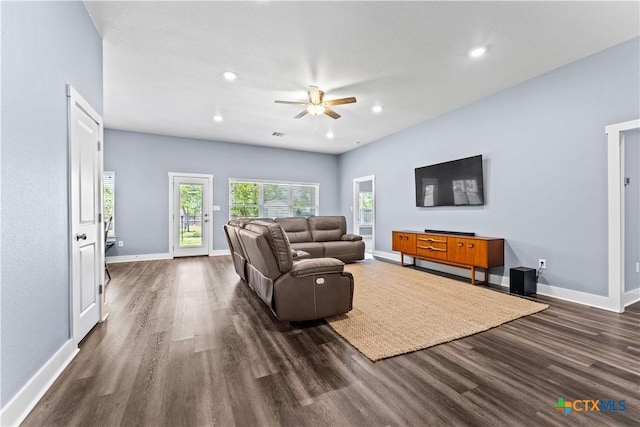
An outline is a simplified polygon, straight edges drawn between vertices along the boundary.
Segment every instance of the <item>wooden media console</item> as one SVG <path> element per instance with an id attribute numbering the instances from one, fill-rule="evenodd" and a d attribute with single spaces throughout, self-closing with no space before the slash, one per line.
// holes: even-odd
<path id="1" fill-rule="evenodd" d="M 392 231 L 392 249 L 401 253 L 401 266 L 415 266 L 415 258 L 428 261 L 471 269 L 471 284 L 484 283 L 488 282 L 488 268 L 504 266 L 504 239 L 498 238 L 440 233 L 428 233 L 416 231 Z M 477 268 L 484 269 L 484 278 L 483 282 L 476 282 L 475 273 Z M 404 264 L 404 255 L 414 258 L 413 264 Z"/>

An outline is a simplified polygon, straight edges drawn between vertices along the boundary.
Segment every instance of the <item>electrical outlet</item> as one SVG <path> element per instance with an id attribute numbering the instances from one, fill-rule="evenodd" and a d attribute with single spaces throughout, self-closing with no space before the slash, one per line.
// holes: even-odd
<path id="1" fill-rule="evenodd" d="M 539 259 L 538 269 L 545 269 L 547 268 L 547 264 L 546 259 Z"/>
<path id="2" fill-rule="evenodd" d="M 118 247 L 122 247 L 124 246 L 124 242 L 122 241 L 118 241 Z"/>

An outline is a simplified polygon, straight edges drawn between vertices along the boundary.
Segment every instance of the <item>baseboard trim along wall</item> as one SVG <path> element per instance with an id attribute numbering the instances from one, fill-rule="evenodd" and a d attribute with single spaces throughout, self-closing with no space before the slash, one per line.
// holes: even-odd
<path id="1" fill-rule="evenodd" d="M 24 421 L 26 417 L 36 405 L 42 397 L 78 353 L 79 349 L 73 345 L 73 340 L 70 339 L 55 353 L 0 411 L 0 426 L 17 426 Z"/>
<path id="2" fill-rule="evenodd" d="M 416 259 L 416 265 L 419 267 L 425 268 L 441 272 L 446 274 L 450 274 L 463 277 L 470 277 L 470 270 L 466 268 L 462 268 L 453 266 Z M 373 256 L 400 263 L 401 259 L 399 254 L 380 251 L 374 251 Z M 509 279 L 501 275 L 489 274 L 489 283 L 502 286 L 509 286 L 508 280 Z M 480 272 L 476 272 L 476 280 L 484 280 L 484 273 Z M 407 256 L 405 258 L 405 262 L 412 262 L 412 258 Z"/>
<path id="3" fill-rule="evenodd" d="M 231 254 L 229 249 L 224 249 L 220 250 L 212 250 L 209 255 L 210 256 L 222 256 L 229 255 Z"/>
<path id="4" fill-rule="evenodd" d="M 626 307 L 636 302 L 640 301 L 640 288 L 634 290 L 625 292 L 623 295 L 623 301 L 624 307 Z"/>
<path id="5" fill-rule="evenodd" d="M 537 294 L 568 301 L 609 311 L 617 312 L 616 309 L 609 307 L 609 298 L 605 296 L 596 295 L 549 285 L 541 283 L 537 283 Z M 469 270 L 445 265 L 418 260 L 418 266 L 464 277 L 469 276 Z M 624 292 L 624 307 L 640 300 L 640 289 Z M 505 287 L 509 287 L 509 277 L 489 274 L 489 283 Z M 400 255 L 396 253 L 391 253 L 379 251 L 374 251 L 373 255 L 380 258 L 400 263 Z M 404 260 L 407 261 L 407 256 Z"/>
<path id="6" fill-rule="evenodd" d="M 154 254 L 148 254 L 132 255 L 114 256 L 106 257 L 106 263 L 118 263 L 140 261 L 163 260 L 167 259 L 171 259 L 169 253 L 158 253 Z"/>
<path id="7" fill-rule="evenodd" d="M 106 257 L 106 263 L 119 263 L 141 261 L 164 260 L 173 258 L 167 253 L 157 253 L 155 254 L 146 254 L 132 255 L 114 256 Z M 221 250 L 212 250 L 209 254 L 209 256 L 221 256 L 230 255 L 229 249 L 223 249 Z"/>

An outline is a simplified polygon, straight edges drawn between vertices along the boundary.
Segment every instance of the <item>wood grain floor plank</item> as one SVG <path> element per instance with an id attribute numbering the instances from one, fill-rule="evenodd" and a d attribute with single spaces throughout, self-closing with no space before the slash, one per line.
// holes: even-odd
<path id="1" fill-rule="evenodd" d="M 266 306 L 235 273 L 231 259 L 224 257 L 197 257 L 110 265 L 112 280 L 106 291 L 111 315 L 80 343 L 81 351 L 23 422 L 23 426 L 449 426 L 639 426 L 640 410 L 640 302 L 629 307 L 620 315 L 538 295 L 529 298 L 551 305 L 549 309 L 463 339 L 373 363 L 334 332 L 325 321 L 279 323 Z M 566 399 L 603 399 L 626 400 L 625 412 L 570 412 L 567 416 L 553 407 L 560 396 Z M 384 275 L 385 262 L 376 262 L 375 269 Z M 497 292 L 506 292 L 503 288 L 488 286 Z"/>

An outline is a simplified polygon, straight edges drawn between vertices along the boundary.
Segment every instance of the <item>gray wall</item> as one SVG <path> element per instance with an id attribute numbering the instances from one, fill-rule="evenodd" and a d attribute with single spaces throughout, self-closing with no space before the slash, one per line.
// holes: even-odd
<path id="1" fill-rule="evenodd" d="M 165 136 L 115 130 L 105 130 L 105 170 L 116 171 L 115 188 L 115 215 L 117 239 L 124 242 L 124 247 L 115 247 L 109 251 L 108 256 L 168 253 L 168 172 L 214 174 L 213 204 L 220 206 L 221 210 L 213 212 L 213 223 L 214 229 L 213 250 L 229 249 L 222 227 L 229 219 L 229 178 L 320 183 L 320 215 L 339 214 L 338 201 L 338 164 L 336 156 L 331 155 Z"/>
<path id="2" fill-rule="evenodd" d="M 102 113 L 102 42 L 82 2 L 4 2 L 0 4 L 2 11 L 2 103 L 1 202 L 2 206 L 1 299 L 0 305 L 2 330 L 0 350 L 1 368 L 0 405 L 4 406 L 70 337 L 70 306 L 69 251 L 67 157 L 67 110 L 66 83 L 71 83 L 98 112 Z"/>
<path id="3" fill-rule="evenodd" d="M 341 175 L 341 211 L 348 216 L 352 202 L 352 178 L 376 174 L 376 250 L 391 252 L 391 232 L 395 229 L 436 229 L 472 231 L 478 234 L 506 238 L 505 269 L 491 272 L 508 276 L 508 268 L 521 265 L 537 267 L 538 258 L 546 258 L 548 267 L 541 279 L 542 283 L 599 295 L 607 296 L 607 161 L 605 125 L 640 118 L 639 55 L 640 39 L 636 38 L 452 112 L 344 154 L 339 158 Z M 486 204 L 482 207 L 415 208 L 413 168 L 477 154 L 483 154 Z"/>
<path id="4" fill-rule="evenodd" d="M 640 287 L 640 274 L 636 270 L 636 263 L 640 261 L 640 137 L 640 130 L 626 132 L 625 137 L 625 177 L 630 178 L 630 184 L 626 186 L 624 191 L 625 201 L 625 291 L 629 291 Z"/>

